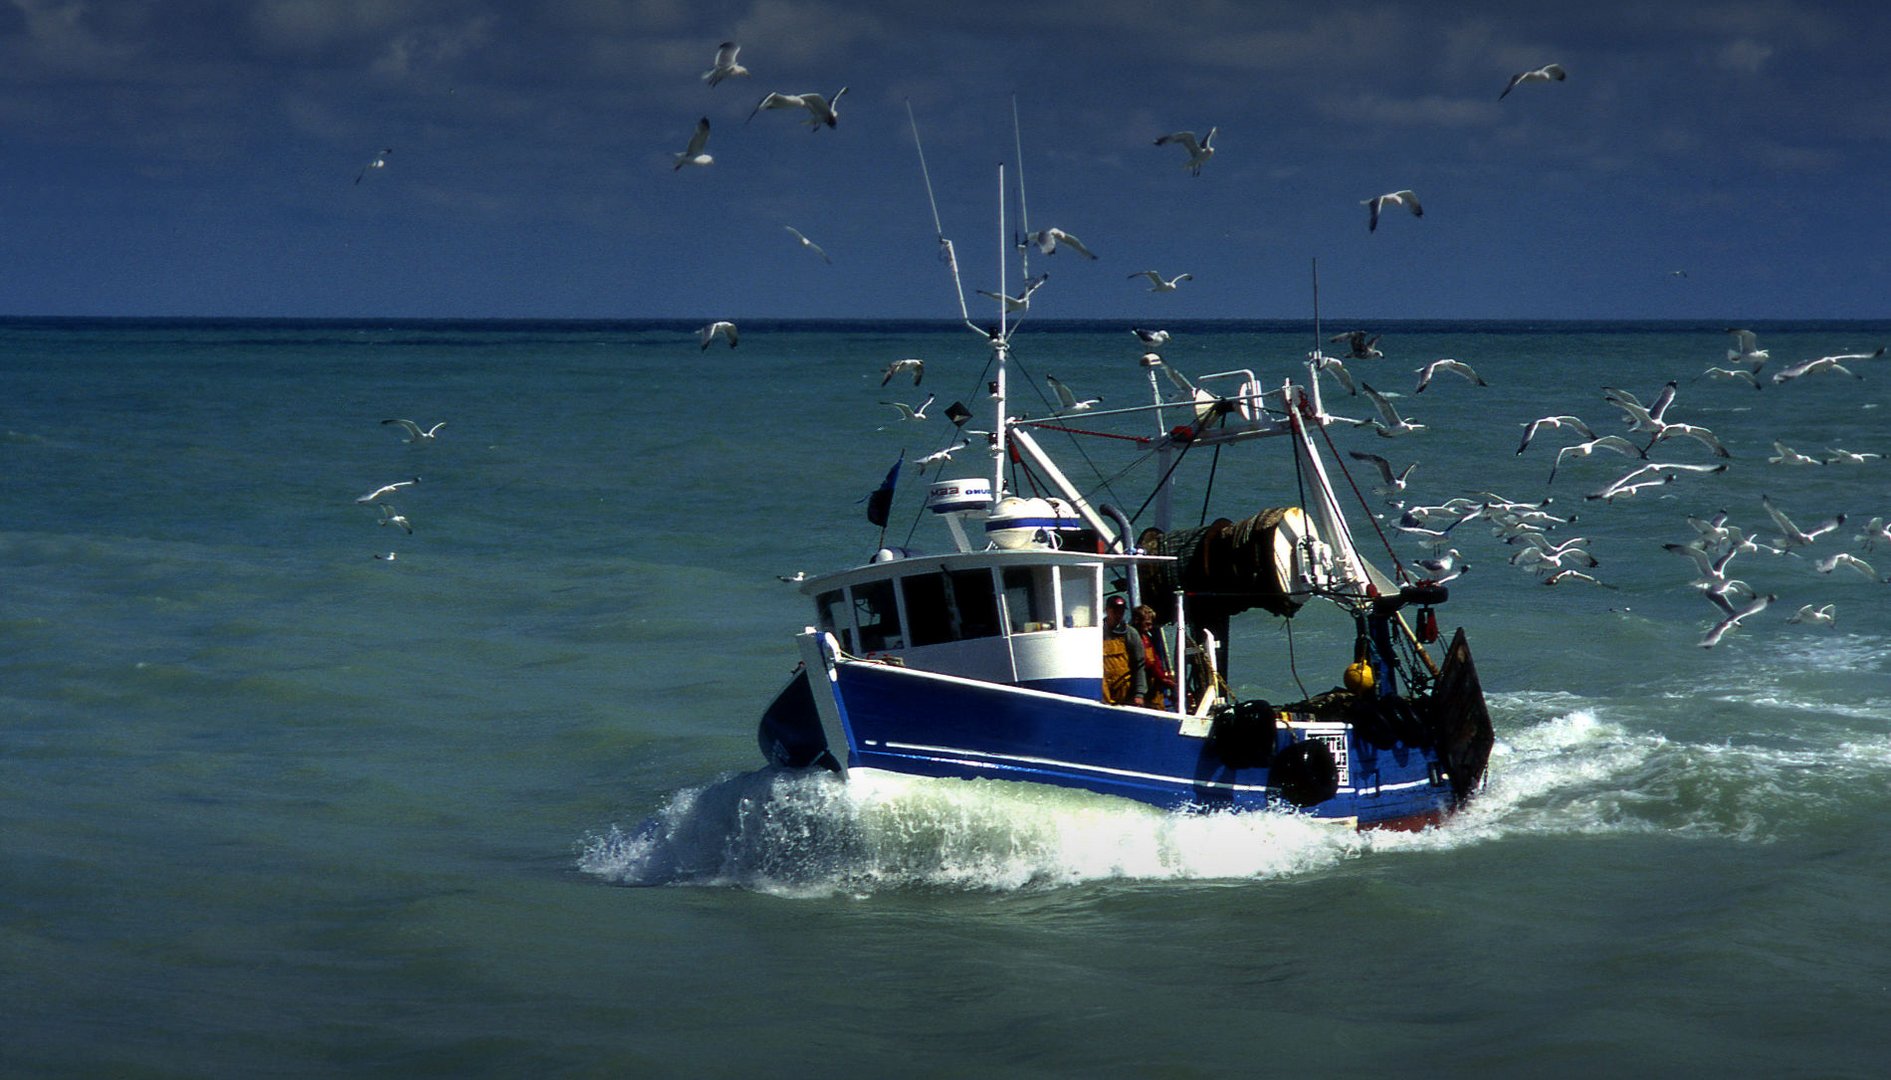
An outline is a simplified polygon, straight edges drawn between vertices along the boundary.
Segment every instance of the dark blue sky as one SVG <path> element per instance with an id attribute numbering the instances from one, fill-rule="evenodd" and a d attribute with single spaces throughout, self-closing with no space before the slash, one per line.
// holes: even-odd
<path id="1" fill-rule="evenodd" d="M 1320 260 L 1323 308 L 1335 318 L 1865 318 L 1886 316 L 1891 259 L 1883 206 L 1891 180 L 1891 81 L 1883 77 L 1891 8 L 1855 3 L 1417 3 L 1050 0 L 1045 2 L 569 0 L 540 4 L 469 0 L 0 0 L 0 314 L 498 317 L 943 317 L 954 313 L 903 103 L 913 105 L 945 220 L 972 290 L 996 285 L 996 164 L 1016 162 L 1011 101 L 1019 106 L 1030 222 L 1076 233 L 1101 260 L 1034 256 L 1031 270 L 1053 272 L 1032 311 L 1064 318 L 1302 317 L 1308 313 L 1308 263 Z M 812 133 L 787 111 L 744 118 L 768 91 L 830 93 L 846 84 L 838 128 Z M 1195 179 L 1160 133 L 1213 126 L 1217 155 Z M 1362 199 L 1404 187 L 1420 194 L 1424 218 L 1393 212 L 1369 235 Z M 709 88 L 699 78 L 723 38 L 739 40 L 751 76 Z M 711 119 L 711 167 L 671 169 L 700 116 Z M 1498 97 L 1512 74 L 1553 61 L 1570 77 Z M 1151 296 L 1131 272 L 1194 273 L 1178 293 Z M 799 247 L 782 226 L 794 225 L 831 253 L 832 266 Z M 386 167 L 354 180 L 381 147 L 392 147 Z"/>

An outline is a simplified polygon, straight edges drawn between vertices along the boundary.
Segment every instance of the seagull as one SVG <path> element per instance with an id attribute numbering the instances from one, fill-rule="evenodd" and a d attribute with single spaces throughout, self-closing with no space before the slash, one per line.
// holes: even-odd
<path id="1" fill-rule="evenodd" d="M 1782 541 L 1788 547 L 1810 545 L 1818 537 L 1839 527 L 1846 519 L 1846 514 L 1839 514 L 1808 530 L 1802 530 L 1798 527 L 1772 504 L 1769 497 L 1762 494 L 1762 505 L 1782 533 Z"/>
<path id="2" fill-rule="evenodd" d="M 1152 283 L 1150 292 L 1172 292 L 1177 290 L 1180 282 L 1192 279 L 1192 274 L 1184 273 L 1166 280 L 1155 270 L 1147 270 L 1127 275 L 1131 279 L 1138 277 L 1147 277 Z"/>
<path id="3" fill-rule="evenodd" d="M 1741 381 L 1747 383 L 1757 390 L 1764 388 L 1754 371 L 1745 369 L 1726 368 L 1713 366 L 1704 370 L 1696 379 L 1703 378 L 1710 378 L 1727 381 Z"/>
<path id="4" fill-rule="evenodd" d="M 1605 400 L 1623 411 L 1630 430 L 1658 434 L 1661 429 L 1664 415 L 1674 399 L 1678 383 L 1671 379 L 1663 388 L 1652 404 L 1644 407 L 1634 395 L 1616 388 L 1604 387 Z"/>
<path id="5" fill-rule="evenodd" d="M 383 169 L 386 164 L 386 158 L 393 153 L 392 148 L 383 148 L 375 157 L 364 165 L 358 174 L 355 183 L 358 186 L 369 171 Z"/>
<path id="6" fill-rule="evenodd" d="M 1052 376 L 1047 375 L 1046 380 L 1060 401 L 1060 412 L 1073 412 L 1086 410 L 1102 402 L 1101 398 L 1093 398 L 1079 400 L 1066 384 Z"/>
<path id="7" fill-rule="evenodd" d="M 1706 427 L 1681 423 L 1663 423 L 1648 445 L 1650 449 L 1655 445 L 1668 439 L 1676 437 L 1692 438 L 1701 443 L 1720 457 L 1731 457 L 1730 453 L 1721 443 L 1713 432 Z"/>
<path id="8" fill-rule="evenodd" d="M 1808 604 L 1803 606 L 1785 621 L 1789 623 L 1800 623 L 1830 626 L 1835 624 L 1835 605 L 1830 603 L 1818 607 Z"/>
<path id="9" fill-rule="evenodd" d="M 787 108 L 803 108 L 810 114 L 807 122 L 811 131 L 816 130 L 822 125 L 832 128 L 837 126 L 837 104 L 848 88 L 844 86 L 829 99 L 818 93 L 786 94 L 772 92 L 764 97 L 753 109 L 748 119 L 752 120 L 759 111 Z"/>
<path id="10" fill-rule="evenodd" d="M 1842 565 L 1855 570 L 1874 581 L 1879 579 L 1875 570 L 1868 563 L 1856 556 L 1846 552 L 1839 552 L 1828 558 L 1816 561 L 1813 567 L 1822 574 L 1830 574 Z"/>
<path id="11" fill-rule="evenodd" d="M 375 559 L 385 561 L 395 561 L 397 558 L 397 553 L 391 551 L 384 554 L 378 552 L 374 556 Z"/>
<path id="12" fill-rule="evenodd" d="M 1727 613 L 1725 617 L 1710 630 L 1700 643 L 1703 648 L 1710 648 L 1717 644 L 1726 634 L 1737 627 L 1743 620 L 1752 616 L 1763 610 L 1778 597 L 1774 594 L 1767 594 L 1763 596 L 1756 596 L 1742 608 L 1734 609 L 1730 603 L 1721 598 L 1715 598 Z"/>
<path id="13" fill-rule="evenodd" d="M 801 246 L 820 256 L 825 262 L 831 264 L 832 260 L 823 249 L 809 239 L 793 226 L 784 225 L 784 229 L 792 234 Z"/>
<path id="14" fill-rule="evenodd" d="M 417 476 L 409 480 L 393 482 L 382 486 L 356 499 L 356 504 L 373 504 L 383 497 L 398 490 L 419 483 L 421 478 Z"/>
<path id="15" fill-rule="evenodd" d="M 1827 356 L 1801 362 L 1774 374 L 1771 380 L 1776 384 L 1806 375 L 1829 371 L 1835 371 L 1860 379 L 1864 378 L 1843 366 L 1844 362 L 1879 358 L 1885 354 L 1885 348 L 1881 347 L 1873 353 L 1843 354 Z"/>
<path id="16" fill-rule="evenodd" d="M 727 339 L 729 345 L 732 349 L 738 345 L 738 334 L 737 327 L 731 322 L 718 320 L 714 321 L 702 328 L 699 332 L 700 348 L 705 351 L 718 335 Z"/>
<path id="17" fill-rule="evenodd" d="M 1032 234 L 1029 238 L 1043 254 L 1054 255 L 1060 246 L 1066 247 L 1087 259 L 1095 260 L 1099 257 L 1093 253 L 1075 236 L 1055 227 L 1051 227 Z"/>
<path id="18" fill-rule="evenodd" d="M 1776 454 L 1766 459 L 1771 463 L 1793 466 L 1816 466 L 1826 464 L 1822 460 L 1797 451 L 1776 440 L 1773 444 Z"/>
<path id="19" fill-rule="evenodd" d="M 1695 543 L 1682 544 L 1668 543 L 1662 546 L 1665 550 L 1687 557 L 1695 562 L 1699 570 L 1699 574 L 1693 584 L 1703 589 L 1713 589 L 1724 591 L 1730 580 L 1726 574 L 1726 566 L 1740 552 L 1737 548 L 1723 553 L 1716 557 Z"/>
<path id="20" fill-rule="evenodd" d="M 1595 568 L 1599 562 L 1588 552 L 1580 548 L 1569 548 L 1558 550 L 1532 546 L 1521 550 L 1511 557 L 1510 564 L 1539 574 L 1563 569 L 1563 561 L 1569 561 L 1590 568 Z"/>
<path id="21" fill-rule="evenodd" d="M 1020 294 L 1016 297 L 984 290 L 977 291 L 979 295 L 1001 301 L 1006 312 L 1015 313 L 1028 309 L 1032 295 L 1047 282 L 1049 274 L 1045 273 L 1026 281 Z"/>
<path id="22" fill-rule="evenodd" d="M 952 445 L 918 459 L 915 467 L 922 472 L 928 467 L 934 465 L 942 465 L 949 462 L 953 454 L 964 449 L 969 445 L 968 441 L 962 440 Z"/>
<path id="23" fill-rule="evenodd" d="M 1369 231 L 1376 231 L 1382 209 L 1387 205 L 1408 207 L 1414 217 L 1423 217 L 1423 210 L 1412 190 L 1406 189 L 1378 196 L 1362 201 L 1362 205 L 1368 205 L 1370 209 L 1369 220 Z"/>
<path id="24" fill-rule="evenodd" d="M 408 519 L 396 511 L 388 504 L 383 503 L 379 504 L 382 515 L 378 525 L 385 526 L 392 524 L 399 527 L 408 535 L 413 534 L 413 529 Z"/>
<path id="25" fill-rule="evenodd" d="M 1219 127 L 1211 127 L 1206 136 L 1197 141 L 1194 131 L 1181 131 L 1161 136 L 1154 141 L 1154 145 L 1160 146 L 1175 143 L 1181 145 L 1189 155 L 1184 165 L 1193 176 L 1199 176 L 1202 166 L 1216 153 L 1211 143 Z"/>
<path id="26" fill-rule="evenodd" d="M 1567 77 L 1566 72 L 1559 64 L 1551 63 L 1541 68 L 1516 74 L 1512 76 L 1503 92 L 1499 96 L 1500 101 L 1520 84 L 1541 82 L 1564 81 Z"/>
<path id="27" fill-rule="evenodd" d="M 713 157 L 704 151 L 710 131 L 710 124 L 707 117 L 701 117 L 684 151 L 674 154 L 673 171 L 679 171 L 686 165 L 707 166 L 713 163 Z"/>
<path id="28" fill-rule="evenodd" d="M 1148 346 L 1159 346 L 1167 343 L 1172 336 L 1168 330 L 1147 330 L 1140 328 L 1132 328 L 1132 333 L 1144 344 Z"/>
<path id="29" fill-rule="evenodd" d="M 1770 352 L 1758 348 L 1757 338 L 1750 330 L 1730 328 L 1725 331 L 1735 338 L 1736 345 L 1727 350 L 1727 361 L 1741 364 L 1755 374 L 1770 360 Z"/>
<path id="30" fill-rule="evenodd" d="M 1462 557 L 1458 549 L 1450 548 L 1444 554 L 1431 558 L 1414 560 L 1409 564 L 1432 575 L 1449 573 Z M 1469 564 L 1463 564 L 1463 569 L 1469 569 Z"/>
<path id="31" fill-rule="evenodd" d="M 1891 545 L 1891 522 L 1885 518 L 1875 516 L 1868 521 L 1864 532 L 1855 537 L 1869 551 L 1875 550 L 1875 545 L 1881 542 Z"/>
<path id="32" fill-rule="evenodd" d="M 1316 371 L 1327 373 L 1333 377 L 1353 396 L 1358 393 L 1354 378 L 1339 358 L 1326 356 L 1317 352 L 1309 359 Z"/>
<path id="33" fill-rule="evenodd" d="M 1354 459 L 1373 464 L 1379 472 L 1383 482 L 1379 490 L 1386 493 L 1396 493 L 1405 491 L 1408 478 L 1417 463 L 1410 464 L 1395 474 L 1392 466 L 1388 460 L 1378 455 L 1352 450 L 1349 455 Z"/>
<path id="34" fill-rule="evenodd" d="M 1620 479 L 1601 490 L 1584 496 L 1585 500 L 1613 502 L 1617 498 L 1630 497 L 1646 489 L 1672 483 L 1678 478 L 1674 473 L 1642 480 L 1632 480 Z"/>
<path id="35" fill-rule="evenodd" d="M 1369 336 L 1366 331 L 1352 330 L 1329 337 L 1329 343 L 1348 342 L 1348 359 L 1371 359 L 1382 358 L 1384 354 L 1375 347 L 1381 335 L 1374 334 Z"/>
<path id="36" fill-rule="evenodd" d="M 397 424 L 409 434 L 402 441 L 408 443 L 429 441 L 435 439 L 439 429 L 445 426 L 445 421 L 438 422 L 423 431 L 415 421 L 404 419 L 385 419 L 380 422 L 384 425 L 391 424 Z"/>
<path id="37" fill-rule="evenodd" d="M 1615 590 L 1617 586 L 1604 582 L 1590 575 L 1574 569 L 1562 569 L 1545 578 L 1542 583 L 1546 586 L 1554 586 L 1568 580 L 1581 581 L 1604 588 Z"/>
<path id="38" fill-rule="evenodd" d="M 918 386 L 923 378 L 925 363 L 923 359 L 915 358 L 905 358 L 890 363 L 885 369 L 881 386 L 885 386 L 897 375 L 903 373 L 912 373 L 913 385 Z"/>
<path id="39" fill-rule="evenodd" d="M 1830 456 L 1825 459 L 1825 464 L 1864 464 L 1870 460 L 1883 458 L 1883 454 L 1868 452 L 1854 452 L 1838 448 L 1828 447 L 1827 451 Z"/>
<path id="40" fill-rule="evenodd" d="M 1447 371 L 1462 377 L 1481 387 L 1489 385 L 1471 366 L 1452 358 L 1443 358 L 1432 362 L 1414 371 L 1420 376 L 1415 393 L 1423 393 L 1436 373 L 1440 371 Z"/>
<path id="41" fill-rule="evenodd" d="M 729 77 L 748 77 L 750 72 L 736 61 L 741 46 L 731 40 L 719 44 L 712 68 L 702 74 L 701 78 L 711 87 Z"/>
<path id="42" fill-rule="evenodd" d="M 1521 455 L 1540 430 L 1568 427 L 1593 440 L 1597 437 L 1595 433 L 1584 421 L 1572 415 L 1557 415 L 1543 417 L 1528 423 L 1516 454 Z"/>
<path id="43" fill-rule="evenodd" d="M 936 394 L 931 394 L 917 407 L 910 406 L 902 402 L 894 401 L 883 401 L 879 403 L 900 411 L 902 420 L 909 421 L 923 421 L 927 419 L 926 411 L 936 398 Z"/>
<path id="44" fill-rule="evenodd" d="M 1565 458 L 1572 456 L 1586 458 L 1599 449 L 1607 449 L 1630 457 L 1645 458 L 1646 454 L 1643 449 L 1624 437 L 1610 434 L 1560 448 L 1551 471 L 1547 483 L 1553 483 L 1554 478 Z"/>
<path id="45" fill-rule="evenodd" d="M 1361 381 L 1360 389 L 1372 400 L 1382 419 L 1358 421 L 1357 426 L 1372 426 L 1381 437 L 1391 437 L 1425 430 L 1426 425 L 1409 421 L 1400 416 L 1388 398 Z"/>

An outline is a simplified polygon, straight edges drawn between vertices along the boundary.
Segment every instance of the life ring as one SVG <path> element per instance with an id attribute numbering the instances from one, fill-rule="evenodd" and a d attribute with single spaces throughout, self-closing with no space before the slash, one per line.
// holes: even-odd
<path id="1" fill-rule="evenodd" d="M 1271 772 L 1269 787 L 1288 803 L 1303 809 L 1311 807 L 1334 797 L 1338 790 L 1338 769 L 1333 754 L 1323 740 L 1308 739 L 1288 746 L 1276 753 Z"/>
<path id="2" fill-rule="evenodd" d="M 1236 769 L 1252 768 L 1266 765 L 1272 757 L 1276 740 L 1276 710 L 1265 700 L 1239 701 L 1234 706 L 1217 715 L 1210 728 L 1210 741 L 1216 754 L 1228 767 Z"/>

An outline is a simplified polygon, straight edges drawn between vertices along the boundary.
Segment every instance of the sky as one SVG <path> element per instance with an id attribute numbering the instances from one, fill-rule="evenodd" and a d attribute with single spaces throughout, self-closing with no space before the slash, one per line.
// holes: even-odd
<path id="1" fill-rule="evenodd" d="M 1052 275 L 1033 301 L 1034 317 L 1128 320 L 1309 317 L 1317 261 L 1322 311 L 1335 319 L 1846 319 L 1891 315 L 1891 244 L 1883 207 L 1891 182 L 1891 81 L 1882 76 L 1891 4 L 1784 2 L 1479 3 L 1234 0 L 740 0 L 0 0 L 0 315 L 441 318 L 952 318 L 958 313 L 917 151 L 922 146 L 944 234 L 954 241 L 967 292 L 1019 282 L 1019 220 L 1076 234 L 1099 258 L 1030 253 L 1030 273 Z M 810 130 L 798 109 L 750 113 L 764 95 L 845 88 L 835 129 Z M 1215 155 L 1195 177 L 1163 133 L 1213 128 Z M 738 41 L 749 75 L 711 87 L 701 79 L 722 40 Z M 1364 199 L 1403 188 L 1417 192 L 1424 216 L 1393 210 L 1369 233 Z M 711 166 L 673 168 L 699 118 L 709 119 Z M 1503 91 L 1513 74 L 1555 62 L 1569 77 Z M 1144 270 L 1194 276 L 1173 293 L 1149 293 Z M 791 225 L 827 250 L 831 265 L 794 241 Z"/>

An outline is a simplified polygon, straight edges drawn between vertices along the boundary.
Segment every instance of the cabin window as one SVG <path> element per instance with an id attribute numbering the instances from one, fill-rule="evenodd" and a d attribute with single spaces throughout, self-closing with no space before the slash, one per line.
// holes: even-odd
<path id="1" fill-rule="evenodd" d="M 838 590 L 818 595 L 816 599 L 819 629 L 836 634 L 840 641 L 842 649 L 850 653 L 854 652 L 854 636 L 851 620 L 847 619 L 843 592 Z"/>
<path id="2" fill-rule="evenodd" d="M 1085 628 L 1097 625 L 1095 600 L 1097 575 L 1095 569 L 1080 567 L 1060 567 L 1058 573 L 1063 616 L 1062 625 L 1067 628 Z"/>
<path id="3" fill-rule="evenodd" d="M 982 569 L 955 571 L 945 577 L 949 587 L 946 593 L 953 608 L 958 627 L 958 636 L 962 638 L 988 637 L 998 635 L 1000 628 L 997 600 L 991 570 Z"/>
<path id="4" fill-rule="evenodd" d="M 1038 632 L 1053 629 L 1054 603 L 1051 588 L 1051 567 L 1009 567 L 1003 573 L 1005 603 L 1011 632 L 1015 634 Z"/>
<path id="5" fill-rule="evenodd" d="M 911 644 L 916 647 L 951 641 L 954 637 L 947 600 L 946 578 L 939 574 L 921 574 L 907 577 L 901 580 L 906 610 Z"/>
<path id="6" fill-rule="evenodd" d="M 892 580 L 881 580 L 854 586 L 851 590 L 855 619 L 859 634 L 859 646 L 862 653 L 902 649 L 904 645 Z"/>
<path id="7" fill-rule="evenodd" d="M 909 638 L 913 646 L 922 646 L 966 639 L 995 636 L 999 631 L 996 596 L 991 573 L 986 568 L 910 576 L 901 581 Z"/>

